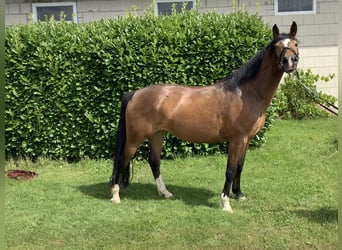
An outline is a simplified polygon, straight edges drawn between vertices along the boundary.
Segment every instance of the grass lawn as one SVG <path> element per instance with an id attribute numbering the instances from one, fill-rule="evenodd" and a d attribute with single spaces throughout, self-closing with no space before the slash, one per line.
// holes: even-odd
<path id="1" fill-rule="evenodd" d="M 174 199 L 167 200 L 159 197 L 147 161 L 134 162 L 134 178 L 129 188 L 121 191 L 122 204 L 111 204 L 110 199 L 110 191 L 108 183 L 112 168 L 112 162 L 87 160 L 72 164 L 42 159 L 35 163 L 20 161 L 16 163 L 12 161 L 7 163 L 6 169 L 24 169 L 34 171 L 40 175 L 29 181 L 6 179 L 5 219 L 7 249 L 216 249 L 337 249 L 337 200 L 338 192 L 337 169 L 337 133 L 338 121 L 336 117 L 327 119 L 300 121 L 276 121 L 268 134 L 268 141 L 264 147 L 248 152 L 242 179 L 242 191 L 247 195 L 247 200 L 242 202 L 232 201 L 233 215 L 222 211 L 219 204 L 219 198 L 224 182 L 226 159 L 223 155 L 204 157 L 193 157 L 162 162 L 161 169 L 166 186 L 175 195 Z"/>

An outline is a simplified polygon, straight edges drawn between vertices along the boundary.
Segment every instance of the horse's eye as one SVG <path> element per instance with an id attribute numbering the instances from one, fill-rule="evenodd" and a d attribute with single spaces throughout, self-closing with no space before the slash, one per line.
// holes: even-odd
<path id="1" fill-rule="evenodd" d="M 298 47 L 298 45 L 299 44 L 295 43 L 295 46 Z"/>

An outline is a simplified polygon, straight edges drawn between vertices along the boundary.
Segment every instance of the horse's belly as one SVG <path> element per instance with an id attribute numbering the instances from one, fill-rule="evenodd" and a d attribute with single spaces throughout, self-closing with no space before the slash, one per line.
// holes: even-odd
<path id="1" fill-rule="evenodd" d="M 214 143 L 226 140 L 222 137 L 221 128 L 223 124 L 218 105 L 215 101 L 211 101 L 205 96 L 201 98 L 193 97 L 185 99 L 173 105 L 171 109 L 166 106 L 165 104 L 163 112 L 165 119 L 166 130 L 179 138 L 190 142 L 199 143 Z"/>
<path id="2" fill-rule="evenodd" d="M 167 129 L 170 133 L 179 138 L 186 141 L 196 143 L 216 143 L 221 142 L 226 140 L 220 136 L 220 132 L 216 127 L 212 127 L 205 124 L 192 124 L 188 125 L 188 124 L 180 122 L 177 122 L 177 124 L 175 124 Z"/>

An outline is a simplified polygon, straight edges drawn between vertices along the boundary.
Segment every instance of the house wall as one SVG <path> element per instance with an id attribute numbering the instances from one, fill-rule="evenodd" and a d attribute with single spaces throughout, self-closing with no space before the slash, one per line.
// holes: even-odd
<path id="1" fill-rule="evenodd" d="M 297 38 L 299 39 L 300 59 L 298 67 L 306 70 L 311 69 L 313 73 L 326 76 L 331 73 L 336 75 L 333 79 L 327 83 L 322 81 L 317 84 L 318 89 L 328 94 L 338 97 L 338 21 L 338 0 L 317 0 L 316 10 L 316 14 L 287 15 L 275 16 L 274 0 L 268 0 L 260 1 L 260 7 L 257 6 L 257 1 L 249 0 L 236 0 L 240 8 L 246 8 L 251 14 L 258 13 L 266 23 L 270 25 L 277 24 L 281 32 L 288 31 L 292 21 L 296 21 L 298 27 Z M 234 10 L 230 0 L 202 0 L 202 5 L 201 9 L 204 11 L 215 11 L 221 13 L 226 13 Z"/>
<path id="2" fill-rule="evenodd" d="M 118 0 L 114 1 L 90 1 L 84 0 L 86 1 L 80 0 L 82 1 L 77 1 L 78 21 L 81 22 L 87 22 L 109 18 L 114 18 L 118 16 L 125 16 L 130 12 L 134 12 L 139 15 L 143 15 L 144 11 L 145 10 L 149 9 L 151 1 L 147 0 L 128 0 L 122 1 Z"/>
<path id="3" fill-rule="evenodd" d="M 331 73 L 335 74 L 335 78 L 328 83 L 322 82 L 318 83 L 318 89 L 337 97 L 338 93 L 338 11 L 338 0 L 317 0 L 316 14 L 288 15 L 276 16 L 274 8 L 274 0 L 263 0 L 259 1 L 260 5 L 256 6 L 258 1 L 252 0 L 236 0 L 237 8 L 246 8 L 249 12 L 253 14 L 257 12 L 263 19 L 267 23 L 271 26 L 276 23 L 282 32 L 287 30 L 294 19 L 298 25 L 298 38 L 300 42 L 300 57 L 299 68 L 310 69 L 316 74 L 327 75 Z M 120 16 L 125 16 L 130 11 L 135 11 L 136 14 L 143 15 L 144 11 L 150 9 L 151 0 L 115 0 L 107 1 L 103 0 L 97 1 L 79 0 L 75 0 L 77 5 L 77 18 L 79 23 L 92 21 Z M 39 2 L 37 1 L 15 0 L 7 0 L 5 3 L 5 21 L 6 25 L 31 22 L 32 2 Z M 214 11 L 220 13 L 228 13 L 235 10 L 232 5 L 232 0 L 201 0 L 200 11 Z M 45 2 L 54 2 L 48 0 Z"/>

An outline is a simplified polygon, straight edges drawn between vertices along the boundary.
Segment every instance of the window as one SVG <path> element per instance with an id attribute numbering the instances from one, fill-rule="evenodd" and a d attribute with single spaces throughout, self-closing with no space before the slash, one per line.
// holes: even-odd
<path id="1" fill-rule="evenodd" d="M 316 0 L 275 0 L 275 15 L 284 15 L 303 14 L 315 14 L 316 12 Z"/>
<path id="2" fill-rule="evenodd" d="M 186 3 L 186 10 L 189 10 L 195 7 L 195 1 L 193 0 L 189 1 L 179 0 L 175 0 L 171 1 L 167 0 L 156 0 L 155 7 L 155 15 L 171 15 L 173 6 L 174 5 L 177 12 L 181 12 L 183 4 L 184 3 Z"/>
<path id="3" fill-rule="evenodd" d="M 72 21 L 76 23 L 77 21 L 76 7 L 76 3 L 74 2 L 60 2 L 56 3 L 34 3 L 32 4 L 33 16 L 34 21 L 44 21 L 47 19 L 45 18 L 50 18 L 54 15 L 55 20 L 60 20 L 60 19 L 62 12 L 65 16 L 65 21 L 69 21 L 70 22 Z"/>

